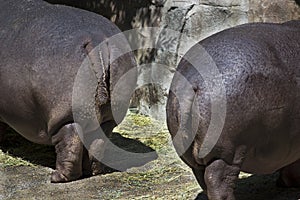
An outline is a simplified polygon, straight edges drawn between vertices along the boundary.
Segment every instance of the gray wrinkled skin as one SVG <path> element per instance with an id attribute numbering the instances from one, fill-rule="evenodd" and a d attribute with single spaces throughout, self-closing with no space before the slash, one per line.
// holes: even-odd
<path id="1" fill-rule="evenodd" d="M 203 158 L 198 157 L 201 146 L 210 122 L 211 112 L 210 108 L 211 104 L 206 86 L 201 76 L 190 63 L 183 58 L 177 67 L 177 72 L 187 79 L 192 86 L 194 91 L 185 97 L 186 102 L 180 107 L 176 94 L 184 90 L 181 76 L 174 76 L 167 104 L 167 119 L 168 127 L 173 138 L 174 138 L 181 126 L 185 131 L 178 133 L 182 139 L 173 143 L 177 150 L 183 146 L 185 141 L 192 140 L 184 154 L 180 155 L 184 162 L 191 167 L 200 185 L 209 199 L 214 200 L 235 199 L 233 192 L 234 184 L 240 171 L 258 174 L 268 174 L 280 170 L 280 177 L 277 184 L 281 186 L 292 187 L 300 187 L 300 113 L 299 109 L 300 103 L 300 21 L 292 21 L 281 24 L 256 23 L 238 26 L 221 32 L 203 40 L 199 44 L 203 46 L 214 61 L 220 73 L 226 89 L 226 118 L 221 134 L 211 152 Z M 186 54 L 196 56 L 200 53 L 192 47 Z M 195 124 L 191 113 L 196 113 L 200 124 Z M 192 138 L 194 127 L 196 131 L 196 137 Z"/>
<path id="2" fill-rule="evenodd" d="M 72 94 L 74 81 L 78 70 L 81 64 L 91 50 L 107 38 L 120 32 L 120 30 L 108 20 L 101 16 L 85 11 L 61 5 L 51 5 L 39 0 L 0 0 L 0 61 L 0 135 L 4 134 L 7 124 L 27 139 L 35 143 L 55 145 L 57 154 L 56 169 L 52 175 L 51 182 L 63 182 L 75 180 L 81 177 L 84 173 L 91 174 L 91 160 L 78 135 L 72 112 Z M 118 51 L 118 47 L 114 46 L 107 42 L 101 50 L 102 60 L 96 56 L 90 57 L 93 67 L 98 83 L 97 88 L 91 88 L 95 93 L 95 107 L 101 126 L 109 136 L 116 124 L 112 116 L 110 104 L 110 95 L 120 77 L 135 66 L 134 58 L 132 53 L 126 54 L 110 64 L 112 56 Z M 134 85 L 137 80 L 128 80 L 128 87 Z M 120 117 L 124 117 L 126 113 L 119 113 Z M 128 44 L 124 37 L 123 38 L 124 44 Z"/>

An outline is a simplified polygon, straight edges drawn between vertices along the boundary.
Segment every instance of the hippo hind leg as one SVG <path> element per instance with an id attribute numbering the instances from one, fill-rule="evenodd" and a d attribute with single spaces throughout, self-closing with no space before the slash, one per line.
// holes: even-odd
<path id="1" fill-rule="evenodd" d="M 214 161 L 206 168 L 204 177 L 206 185 L 207 185 L 207 195 L 209 199 L 218 200 L 233 200 L 235 199 L 234 194 L 234 187 L 235 183 L 238 178 L 238 175 L 240 171 L 240 167 L 233 165 L 229 165 L 225 162 L 223 160 L 219 159 Z"/>
<path id="2" fill-rule="evenodd" d="M 108 172 L 115 171 L 117 170 L 112 169 L 105 165 L 99 160 L 98 159 L 104 156 L 105 145 L 104 140 L 97 140 L 99 141 L 95 141 L 90 147 L 90 152 L 89 150 L 90 155 L 89 155 L 91 163 L 91 167 L 92 175 L 104 174 Z M 110 120 L 101 124 L 101 127 L 107 138 L 111 138 L 112 136 L 113 129 L 117 126 L 116 122 L 114 120 Z M 99 155 L 99 151 L 104 153 L 100 153 L 102 155 Z M 94 155 L 98 155 L 98 156 L 95 157 Z"/>
<path id="3" fill-rule="evenodd" d="M 207 188 L 207 193 L 208 199 L 219 200 L 234 200 L 235 198 L 234 193 L 235 183 L 241 170 L 241 166 L 245 156 L 245 152 L 246 148 L 242 146 L 236 149 L 234 157 L 232 164 L 227 164 L 224 160 L 220 159 L 215 160 L 211 163 L 205 168 L 204 178 Z"/>
<path id="4" fill-rule="evenodd" d="M 285 167 L 280 170 L 280 175 L 278 180 L 277 181 L 277 185 L 280 187 L 300 187 L 300 159 L 295 162 Z"/>
<path id="5" fill-rule="evenodd" d="M 82 176 L 82 166 L 83 150 L 83 145 L 80 139 L 74 123 L 68 124 L 61 128 L 57 134 L 52 137 L 52 142 L 55 146 L 57 156 L 56 161 L 56 170 L 52 174 L 51 178 L 51 182 L 57 183 L 60 182 L 66 182 L 78 179 Z"/>
<path id="6" fill-rule="evenodd" d="M 89 177 L 93 175 L 104 174 L 109 172 L 116 171 L 116 170 L 110 168 L 101 162 L 101 161 L 104 156 L 104 154 L 106 147 L 105 139 L 100 136 L 99 138 L 84 138 L 85 140 L 85 146 L 83 149 L 83 160 L 82 164 L 83 170 L 83 177 Z M 112 132 L 114 128 L 117 125 L 114 120 L 110 120 L 101 124 L 101 128 L 102 130 L 105 134 L 107 138 L 111 138 L 112 136 Z"/>

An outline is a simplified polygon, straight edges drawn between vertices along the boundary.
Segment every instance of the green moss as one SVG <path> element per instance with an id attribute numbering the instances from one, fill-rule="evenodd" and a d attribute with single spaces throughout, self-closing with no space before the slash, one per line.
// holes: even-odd
<path id="1" fill-rule="evenodd" d="M 128 116 L 128 120 L 131 120 L 133 124 L 133 125 L 140 126 L 148 126 L 152 125 L 152 119 L 149 117 L 139 114 L 131 114 Z"/>
<path id="2" fill-rule="evenodd" d="M 164 149 L 165 147 L 169 145 L 168 142 L 168 133 L 165 131 L 162 131 L 155 133 L 150 137 L 144 138 L 140 138 L 139 140 L 146 145 L 156 150 L 156 151 L 160 151 Z"/>
<path id="3" fill-rule="evenodd" d="M 166 129 L 166 127 L 165 123 L 162 123 L 150 117 L 139 114 L 131 113 L 126 116 L 126 117 L 123 121 L 114 131 L 118 132 L 123 135 L 122 136 L 137 140 L 152 148 L 157 151 L 163 150 L 168 144 L 169 139 L 170 135 Z"/>
<path id="4" fill-rule="evenodd" d="M 22 159 L 22 158 L 17 157 L 13 157 L 8 154 L 9 153 L 3 153 L 0 149 L 0 165 L 7 166 L 33 166 L 31 167 L 35 166 L 35 165 L 27 161 Z"/>

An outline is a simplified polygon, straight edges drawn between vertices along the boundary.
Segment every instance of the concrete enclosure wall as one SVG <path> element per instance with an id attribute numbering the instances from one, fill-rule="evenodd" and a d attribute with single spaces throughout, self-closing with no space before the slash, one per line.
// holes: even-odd
<path id="1" fill-rule="evenodd" d="M 175 69 L 178 62 L 188 49 L 196 42 L 212 34 L 227 28 L 246 23 L 253 22 L 282 22 L 294 19 L 300 19 L 300 9 L 295 0 L 124 0 L 120 1 L 116 0 L 47 0 L 52 3 L 66 4 L 95 12 L 106 17 L 118 25 L 119 28 L 124 31 L 134 29 L 127 34 L 128 39 L 133 46 L 139 47 L 136 51 L 136 56 L 140 65 L 139 71 L 138 88 L 132 100 L 132 107 L 136 107 L 139 112 L 163 120 L 165 119 L 165 104 L 169 86 Z M 151 49 L 147 48 L 142 48 L 149 46 L 156 47 Z M 153 29 L 146 29 L 146 27 L 157 27 Z"/>

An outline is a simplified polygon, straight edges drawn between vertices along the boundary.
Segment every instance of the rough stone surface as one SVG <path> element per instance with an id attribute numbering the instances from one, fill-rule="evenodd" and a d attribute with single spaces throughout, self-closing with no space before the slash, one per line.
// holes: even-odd
<path id="1" fill-rule="evenodd" d="M 250 4 L 248 17 L 250 22 L 284 22 L 293 19 L 300 19 L 300 7 L 296 5 L 296 4 L 294 0 L 277 0 L 273 1 L 257 0 L 249 0 Z"/>
<path id="2" fill-rule="evenodd" d="M 226 0 L 222 1 L 218 0 L 195 0 L 191 1 L 177 0 L 167 0 L 164 5 L 161 16 L 160 31 L 157 41 L 158 43 L 158 48 L 156 53 L 155 62 L 164 64 L 166 69 L 169 69 L 169 74 L 165 74 L 164 81 L 159 81 L 164 84 L 160 86 L 162 91 L 168 91 L 170 77 L 172 77 L 174 69 L 175 69 L 179 60 L 192 45 L 208 36 L 225 29 L 241 24 L 252 22 L 282 22 L 294 19 L 300 19 L 300 9 L 293 0 L 282 0 L 266 1 L 262 0 L 258 1 L 250 0 Z M 156 117 L 160 117 L 164 119 L 164 114 L 165 110 L 159 110 L 160 107 L 155 104 L 151 106 L 148 110 L 149 114 L 156 113 Z M 156 74 L 161 73 L 159 68 L 157 67 L 158 70 L 151 73 Z M 166 103 L 162 99 L 160 103 Z M 141 112 L 145 112 L 146 110 L 141 109 Z M 142 101 L 145 99 L 141 97 Z"/>

